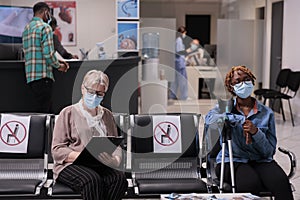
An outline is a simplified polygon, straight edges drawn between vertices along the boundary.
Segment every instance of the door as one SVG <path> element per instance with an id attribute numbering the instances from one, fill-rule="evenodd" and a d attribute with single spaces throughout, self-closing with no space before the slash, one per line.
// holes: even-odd
<path id="1" fill-rule="evenodd" d="M 279 2 L 277 2 L 272 4 L 272 18 L 271 39 L 271 52 L 270 65 L 271 63 L 270 70 L 270 88 L 275 89 L 276 87 L 276 79 L 280 70 L 281 70 L 282 47 L 282 43 L 283 25 L 283 1 Z M 273 108 L 273 110 L 279 112 L 279 102 L 274 102 L 276 103 Z"/>
<path id="2" fill-rule="evenodd" d="M 210 44 L 210 38 L 211 20 L 211 16 L 209 15 L 186 15 L 186 22 L 187 34 L 190 38 L 199 40 L 202 47 L 206 44 Z M 202 89 L 206 89 L 207 91 L 207 87 L 210 87 L 209 91 L 213 91 L 213 90 L 214 85 L 212 84 L 211 83 L 215 82 L 207 79 L 204 83 L 204 79 L 200 78 L 199 83 L 198 98 L 203 98 L 202 94 L 208 94 L 206 98 L 210 98 L 210 92 L 203 92 Z M 209 86 L 207 86 L 206 82 L 207 83 L 209 83 Z"/>
<path id="3" fill-rule="evenodd" d="M 210 27 L 211 21 L 211 16 L 209 15 L 186 15 L 186 21 L 187 35 L 193 39 L 197 39 L 199 40 L 201 45 L 204 46 L 204 44 L 210 44 L 210 31 L 211 25 Z"/>

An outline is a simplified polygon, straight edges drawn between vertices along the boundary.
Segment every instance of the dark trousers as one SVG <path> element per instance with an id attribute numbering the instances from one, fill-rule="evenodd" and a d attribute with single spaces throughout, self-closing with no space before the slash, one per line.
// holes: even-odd
<path id="1" fill-rule="evenodd" d="M 110 168 L 100 168 L 102 167 L 95 168 L 91 168 L 80 165 L 71 165 L 62 170 L 56 180 L 67 185 L 75 191 L 80 192 L 84 200 L 121 200 L 127 190 L 128 184 L 124 173 Z"/>
<path id="2" fill-rule="evenodd" d="M 256 162 L 242 163 L 234 163 L 235 183 L 237 192 L 249 192 L 253 194 L 259 195 L 260 192 L 266 191 L 270 191 L 274 195 L 276 200 L 292 200 L 293 196 L 290 183 L 287 176 L 281 167 L 274 161 L 270 162 L 260 163 Z M 224 176 L 224 181 L 231 184 L 230 167 L 229 163 L 225 163 Z M 220 178 L 221 163 L 216 166 L 216 175 Z"/>
<path id="3" fill-rule="evenodd" d="M 45 113 L 49 113 L 51 112 L 52 100 L 52 94 L 53 80 L 49 78 L 45 78 L 30 82 L 29 85 L 34 94 L 34 96 L 37 102 L 38 106 L 36 110 L 36 112 Z"/>

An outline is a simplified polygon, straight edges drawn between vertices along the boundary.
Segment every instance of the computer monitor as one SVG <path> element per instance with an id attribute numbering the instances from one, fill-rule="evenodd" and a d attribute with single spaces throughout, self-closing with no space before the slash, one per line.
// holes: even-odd
<path id="1" fill-rule="evenodd" d="M 27 7 L 11 6 L 0 5 L 0 43 L 22 43 L 22 33 L 25 27 L 33 17 L 33 10 L 31 7 Z"/>
<path id="2" fill-rule="evenodd" d="M 21 59 L 22 55 L 22 43 L 0 43 L 0 60 L 17 60 Z"/>

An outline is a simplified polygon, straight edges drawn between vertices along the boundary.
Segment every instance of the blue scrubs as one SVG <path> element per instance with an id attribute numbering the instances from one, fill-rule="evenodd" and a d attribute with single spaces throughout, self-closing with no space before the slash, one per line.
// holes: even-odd
<path id="1" fill-rule="evenodd" d="M 175 79 L 172 83 L 171 85 L 170 99 L 173 99 L 186 100 L 188 96 L 188 86 L 186 69 L 185 56 L 186 55 L 179 55 L 178 52 L 183 51 L 185 50 L 185 46 L 183 43 L 182 37 L 178 37 L 176 40 L 176 45 L 175 50 L 176 54 L 175 63 Z M 177 92 L 179 92 L 178 96 L 177 93 Z"/>

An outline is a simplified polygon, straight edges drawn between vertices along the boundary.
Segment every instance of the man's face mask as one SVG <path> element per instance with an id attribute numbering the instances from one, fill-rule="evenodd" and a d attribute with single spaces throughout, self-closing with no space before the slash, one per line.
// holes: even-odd
<path id="1" fill-rule="evenodd" d="M 250 96 L 252 92 L 254 86 L 253 85 L 252 81 L 244 81 L 239 83 L 238 83 L 233 86 L 234 90 L 234 93 L 239 97 L 243 99 L 244 99 Z"/>
<path id="2" fill-rule="evenodd" d="M 50 15 L 49 11 L 45 11 L 45 17 L 47 21 L 44 21 L 49 24 L 50 24 L 50 23 L 52 20 L 51 13 Z"/>

